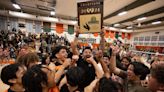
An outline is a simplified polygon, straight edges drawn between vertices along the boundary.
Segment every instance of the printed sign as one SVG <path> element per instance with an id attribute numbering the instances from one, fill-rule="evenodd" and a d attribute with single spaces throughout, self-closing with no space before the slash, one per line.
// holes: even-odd
<path id="1" fill-rule="evenodd" d="M 96 39 L 92 38 L 78 38 L 78 42 L 87 43 L 96 43 Z"/>
<path id="2" fill-rule="evenodd" d="M 81 33 L 89 33 L 100 32 L 102 28 L 103 18 L 103 1 L 99 0 L 101 1 L 91 1 L 78 3 L 78 23 L 80 27 Z"/>

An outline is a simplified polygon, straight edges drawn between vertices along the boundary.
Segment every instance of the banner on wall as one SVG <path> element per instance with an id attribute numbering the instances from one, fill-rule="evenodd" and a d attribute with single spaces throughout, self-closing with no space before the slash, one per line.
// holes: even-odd
<path id="1" fill-rule="evenodd" d="M 26 20 L 26 27 L 25 25 L 27 32 L 33 32 L 33 21 L 29 20 Z"/>
<path id="2" fill-rule="evenodd" d="M 42 32 L 41 27 L 41 22 L 39 21 L 35 21 L 35 32 L 37 33 L 41 33 Z"/>
<path id="3" fill-rule="evenodd" d="M 0 17 L 0 31 L 3 30 L 7 30 L 7 19 L 4 17 Z"/>
<path id="4" fill-rule="evenodd" d="M 51 30 L 51 23 L 49 22 L 43 22 L 43 28 L 44 32 L 50 32 Z"/>
<path id="5" fill-rule="evenodd" d="M 96 43 L 96 39 L 92 38 L 78 38 L 78 42 L 85 43 Z"/>
<path id="6" fill-rule="evenodd" d="M 68 33 L 70 34 L 74 34 L 74 26 L 72 25 L 68 25 Z"/>
<path id="7" fill-rule="evenodd" d="M 63 24 L 60 24 L 56 23 L 56 31 L 58 34 L 62 34 L 64 31 L 64 29 Z"/>
<path id="8" fill-rule="evenodd" d="M 78 3 L 78 23 L 80 27 L 81 33 L 89 33 L 100 32 L 102 28 L 103 18 L 103 1 L 99 0 L 101 1 L 91 1 Z"/>
<path id="9" fill-rule="evenodd" d="M 9 18 L 10 22 L 9 23 L 9 28 L 10 26 L 9 30 L 11 31 L 15 31 L 18 30 L 18 19 L 16 18 Z"/>

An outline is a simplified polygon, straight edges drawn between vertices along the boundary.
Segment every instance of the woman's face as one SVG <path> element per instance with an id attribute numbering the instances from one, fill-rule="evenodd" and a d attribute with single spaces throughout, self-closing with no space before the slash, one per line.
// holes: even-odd
<path id="1" fill-rule="evenodd" d="M 121 62 L 123 66 L 123 67 L 127 69 L 129 65 L 129 61 L 125 58 L 123 58 Z"/>
<path id="2" fill-rule="evenodd" d="M 103 57 L 104 62 L 108 65 L 110 64 L 109 59 L 108 57 Z"/>
<path id="3" fill-rule="evenodd" d="M 46 64 L 49 64 L 50 62 L 50 57 L 47 57 L 46 62 Z"/>
<path id="4" fill-rule="evenodd" d="M 133 81 L 135 81 L 137 76 L 135 75 L 134 70 L 134 66 L 131 64 L 130 64 L 127 71 L 128 75 L 128 77 L 127 75 L 128 80 Z"/>

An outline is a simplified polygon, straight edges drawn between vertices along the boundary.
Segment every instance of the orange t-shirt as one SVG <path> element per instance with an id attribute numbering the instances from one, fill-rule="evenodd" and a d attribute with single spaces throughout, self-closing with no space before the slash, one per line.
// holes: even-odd
<path id="1" fill-rule="evenodd" d="M 48 91 L 51 92 L 60 92 L 58 87 L 56 86 L 52 88 Z"/>

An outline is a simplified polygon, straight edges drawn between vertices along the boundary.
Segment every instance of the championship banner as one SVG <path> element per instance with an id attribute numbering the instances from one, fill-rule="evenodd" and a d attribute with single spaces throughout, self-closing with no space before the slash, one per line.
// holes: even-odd
<path id="1" fill-rule="evenodd" d="M 96 43 L 96 39 L 92 38 L 78 38 L 78 42 L 85 43 Z"/>
<path id="2" fill-rule="evenodd" d="M 78 3 L 78 23 L 80 27 L 81 33 L 91 33 L 100 32 L 102 28 L 103 18 L 103 1 L 101 0 L 99 1 L 91 1 Z"/>

